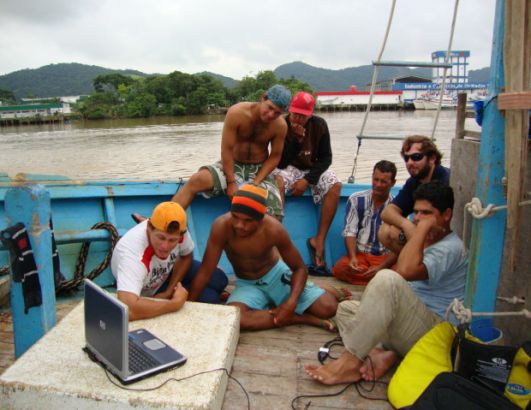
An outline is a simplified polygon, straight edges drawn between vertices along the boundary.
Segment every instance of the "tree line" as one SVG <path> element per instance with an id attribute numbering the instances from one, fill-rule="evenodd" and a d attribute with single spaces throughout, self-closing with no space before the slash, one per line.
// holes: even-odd
<path id="1" fill-rule="evenodd" d="M 86 119 L 125 118 L 143 118 L 161 115 L 169 115 L 173 116 L 218 113 L 224 108 L 240 101 L 258 101 L 265 90 L 277 83 L 283 84 L 293 93 L 300 91 L 314 92 L 310 86 L 292 77 L 288 79 L 277 79 L 272 71 L 259 72 L 255 77 L 248 76 L 243 78 L 235 88 L 226 88 L 220 80 L 208 74 L 188 74 L 176 71 L 166 75 L 160 75 L 145 77 L 128 76 L 117 73 L 106 74 L 97 76 L 93 81 L 94 93 L 77 103 L 74 107 L 74 113 Z"/>

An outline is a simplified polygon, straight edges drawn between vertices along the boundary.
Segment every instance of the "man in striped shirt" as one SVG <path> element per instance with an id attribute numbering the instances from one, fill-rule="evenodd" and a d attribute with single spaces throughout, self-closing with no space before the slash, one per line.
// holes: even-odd
<path id="1" fill-rule="evenodd" d="M 339 279 L 357 285 L 365 285 L 379 270 L 391 267 L 395 261 L 396 255 L 392 253 L 381 244 L 378 239 L 378 232 L 382 222 L 381 215 L 384 208 L 392 201 L 393 197 L 389 192 L 394 185 L 397 171 L 394 162 L 383 160 L 374 165 L 372 177 L 372 189 L 355 193 L 348 199 L 343 233 L 347 255 L 338 260 L 332 270 L 333 275 Z"/>

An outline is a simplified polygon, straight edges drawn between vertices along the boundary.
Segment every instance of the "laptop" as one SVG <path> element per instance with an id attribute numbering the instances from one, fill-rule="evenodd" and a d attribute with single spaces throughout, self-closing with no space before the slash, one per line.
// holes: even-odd
<path id="1" fill-rule="evenodd" d="M 147 330 L 139 329 L 128 332 L 128 307 L 90 280 L 84 279 L 84 300 L 85 330 L 86 346 L 84 350 L 92 360 L 97 362 L 116 376 L 122 384 L 129 384 L 184 364 L 187 358 Z"/>

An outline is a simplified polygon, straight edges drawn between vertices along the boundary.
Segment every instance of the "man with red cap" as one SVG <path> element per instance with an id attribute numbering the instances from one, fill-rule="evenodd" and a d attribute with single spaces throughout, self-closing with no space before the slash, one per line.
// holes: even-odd
<path id="1" fill-rule="evenodd" d="M 135 320 L 149 318 L 179 310 L 186 301 L 188 294 L 187 290 L 201 263 L 193 259 L 194 244 L 186 227 L 186 213 L 180 205 L 174 202 L 161 202 L 154 210 L 150 218 L 141 222 L 128 231 L 118 242 L 113 252 L 111 263 L 112 272 L 117 282 L 117 298 L 129 307 L 129 320 Z M 228 279 L 221 269 L 216 268 L 210 281 L 198 298 L 199 302 L 220 303 L 220 295 L 228 283 Z"/>
<path id="2" fill-rule="evenodd" d="M 232 199 L 231 210 L 217 218 L 212 226 L 201 266 L 191 286 L 189 300 L 196 300 L 212 275 L 224 251 L 232 266 L 236 277 L 235 289 L 227 301 L 228 305 L 237 306 L 240 310 L 240 329 L 245 330 L 260 330 L 296 324 L 308 324 L 333 330 L 333 325 L 327 320 L 335 314 L 338 304 L 337 297 L 332 290 L 325 290 L 307 281 L 308 273 L 300 254 L 292 242 L 286 230 L 276 218 L 266 214 L 266 205 L 267 191 L 255 185 L 247 184 L 236 191 Z"/>
<path id="3" fill-rule="evenodd" d="M 326 268 L 326 263 L 324 255 L 324 243 L 331 224 L 335 215 L 341 190 L 341 184 L 335 173 L 329 169 L 332 162 L 332 153 L 329 130 L 326 122 L 323 118 L 313 115 L 315 100 L 313 96 L 306 92 L 298 92 L 293 97 L 286 118 L 288 129 L 280 162 L 277 168 L 273 173 L 276 177 L 277 183 L 282 194 L 290 192 L 295 196 L 301 196 L 309 186 L 315 204 L 322 204 L 319 224 L 316 235 L 307 240 L 307 245 L 314 265 L 318 268 Z"/>

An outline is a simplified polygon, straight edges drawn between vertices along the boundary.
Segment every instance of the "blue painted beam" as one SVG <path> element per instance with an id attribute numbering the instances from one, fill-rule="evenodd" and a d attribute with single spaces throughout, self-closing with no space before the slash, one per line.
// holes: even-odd
<path id="1" fill-rule="evenodd" d="M 484 206 L 491 204 L 497 206 L 506 204 L 502 182 L 505 172 L 505 120 L 498 108 L 497 96 L 503 89 L 504 85 L 503 50 L 505 7 L 505 0 L 497 0 L 496 8 L 492 55 L 491 60 L 491 72 L 489 94 L 484 110 L 481 138 L 480 153 L 476 183 L 476 195 Z M 470 259 L 465 304 L 474 311 L 493 312 L 495 308 L 496 294 L 502 267 L 503 248 L 506 223 L 506 210 L 496 212 L 493 216 L 473 222 L 470 250 Z"/>
<path id="2" fill-rule="evenodd" d="M 21 221 L 26 227 L 36 263 L 42 294 L 42 305 L 29 308 L 27 315 L 24 311 L 24 299 L 22 291 L 22 283 L 11 281 L 11 290 L 10 297 L 13 321 L 13 326 L 15 346 L 15 357 L 19 357 L 56 324 L 55 294 L 53 272 L 51 234 L 49 223 L 51 212 L 49 192 L 41 185 L 33 185 L 24 187 L 13 188 L 7 191 L 5 199 L 5 209 L 9 227 Z"/>

